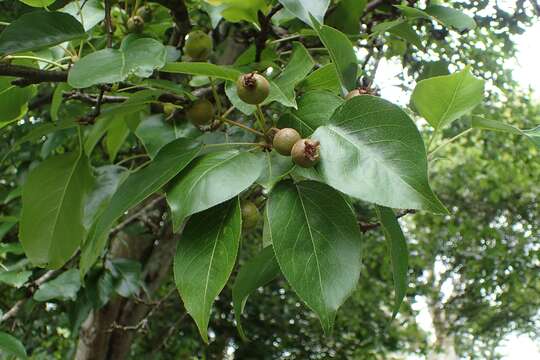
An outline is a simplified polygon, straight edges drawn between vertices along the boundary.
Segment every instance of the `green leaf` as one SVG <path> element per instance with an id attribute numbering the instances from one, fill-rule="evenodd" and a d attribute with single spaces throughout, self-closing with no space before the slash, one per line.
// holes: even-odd
<path id="1" fill-rule="evenodd" d="M 34 7 L 46 7 L 50 5 L 56 1 L 54 0 L 18 0 L 20 1 L 27 5 Z"/>
<path id="2" fill-rule="evenodd" d="M 41 285 L 32 298 L 36 301 L 42 302 L 57 299 L 62 301 L 75 300 L 81 285 L 79 273 L 76 269 L 71 269 L 57 276 L 56 278 Z"/>
<path id="3" fill-rule="evenodd" d="M 48 158 L 31 171 L 23 187 L 22 198 L 22 211 L 19 232 L 19 237 L 28 258 L 33 264 L 53 268 L 60 268 L 73 254 L 84 239 L 85 231 L 83 224 L 83 206 L 86 193 L 92 181 L 87 158 L 79 153 L 71 153 Z"/>
<path id="4" fill-rule="evenodd" d="M 160 189 L 192 161 L 201 150 L 201 144 L 188 139 L 177 139 L 162 148 L 151 163 L 146 167 L 130 175 L 121 185 L 111 199 L 106 209 L 99 217 L 89 233 L 82 250 L 80 266 L 81 273 L 85 274 L 99 256 L 106 244 L 109 230 L 116 220 L 132 207 L 143 201 L 149 196 Z"/>
<path id="5" fill-rule="evenodd" d="M 23 15 L 6 27 L 0 34 L 0 54 L 10 54 L 20 52 L 36 50 L 52 46 L 68 41 L 85 38 L 85 33 L 81 24 L 71 15 L 59 12 L 35 11 Z"/>
<path id="6" fill-rule="evenodd" d="M 327 90 L 335 94 L 339 94 L 341 91 L 341 86 L 339 78 L 334 63 L 329 63 L 316 70 L 306 77 L 300 84 L 303 91 L 307 92 L 315 90 Z"/>
<path id="7" fill-rule="evenodd" d="M 395 303 L 393 311 L 393 319 L 397 315 L 400 306 L 406 294 L 408 283 L 408 256 L 407 243 L 395 214 L 392 209 L 385 207 L 377 206 L 376 211 L 383 231 L 389 246 L 391 258 L 394 283 L 395 299 Z"/>
<path id="8" fill-rule="evenodd" d="M 474 19 L 460 11 L 452 8 L 439 5 L 429 5 L 424 11 L 431 16 L 436 19 L 444 25 L 448 27 L 454 28 L 459 32 L 464 32 L 468 30 L 474 29 L 476 26 Z"/>
<path id="9" fill-rule="evenodd" d="M 168 63 L 160 70 L 161 72 L 176 73 L 195 75 L 201 75 L 215 78 L 228 80 L 236 82 L 239 77 L 242 73 L 239 71 L 230 67 L 217 65 L 204 62 L 178 62 L 174 63 Z"/>
<path id="10" fill-rule="evenodd" d="M 410 19 L 416 19 L 421 18 L 426 19 L 431 21 L 432 17 L 424 11 L 414 7 L 410 7 L 405 5 L 394 5 L 394 7 L 398 8 L 403 14 L 405 16 Z"/>
<path id="11" fill-rule="evenodd" d="M 354 213 L 341 194 L 324 184 L 311 181 L 296 183 L 282 182 L 273 189 L 267 204 L 271 238 L 276 257 L 282 272 L 288 282 L 301 299 L 317 314 L 326 333 L 331 332 L 337 310 L 355 288 L 359 278 L 361 266 L 361 236 Z"/>
<path id="12" fill-rule="evenodd" d="M 4 332 L 0 332 L 0 354 L 11 356 L 14 356 L 21 359 L 28 359 L 26 351 L 22 343 L 16 338 L 9 334 Z"/>
<path id="13" fill-rule="evenodd" d="M 446 209 L 433 193 L 428 183 L 426 154 L 423 140 L 414 123 L 406 113 L 397 106 L 378 97 L 365 95 L 352 98 L 337 109 L 330 119 L 330 125 L 319 127 L 311 137 L 320 141 L 320 151 L 321 161 L 317 168 L 321 176 L 327 184 L 346 194 L 359 199 L 394 208 L 407 208 L 428 210 L 437 213 L 447 213 Z"/>
<path id="14" fill-rule="evenodd" d="M 327 91 L 312 91 L 305 94 L 298 99 L 298 110 L 293 111 L 286 113 L 278 120 L 278 128 L 290 127 L 296 129 L 303 137 L 307 137 L 313 133 L 320 126 L 328 124 L 331 116 L 334 112 L 345 100 Z"/>
<path id="15" fill-rule="evenodd" d="M 273 280 L 280 272 L 278 264 L 276 260 L 272 246 L 268 246 L 243 265 L 237 275 L 232 290 L 232 295 L 234 307 L 234 312 L 236 321 L 236 325 L 240 335 L 243 339 L 247 339 L 241 324 L 241 316 L 248 298 L 255 290 Z"/>
<path id="16" fill-rule="evenodd" d="M 433 127 L 437 129 L 449 124 L 464 115 L 468 114 L 478 105 L 483 101 L 484 81 L 473 76 L 468 67 L 463 70 L 452 75 L 432 77 L 421 81 L 416 85 L 412 95 L 412 102 L 415 108 Z"/>
<path id="17" fill-rule="evenodd" d="M 381 25 L 386 24 L 391 24 L 380 31 L 382 33 L 387 31 L 391 34 L 396 36 L 412 44 L 420 50 L 424 49 L 421 39 L 416 31 L 412 27 L 410 23 L 400 20 L 385 23 L 381 23 L 374 27 L 376 28 Z"/>
<path id="18" fill-rule="evenodd" d="M 31 271 L 18 271 L 15 270 L 11 271 L 0 271 L 0 283 L 4 283 L 14 287 L 19 288 L 27 282 L 32 273 Z"/>
<path id="19" fill-rule="evenodd" d="M 448 69 L 449 63 L 445 61 L 441 60 L 442 61 L 429 62 L 425 62 L 422 67 L 422 71 L 417 80 L 418 82 L 432 77 L 440 76 L 449 75 L 449 71 Z"/>
<path id="20" fill-rule="evenodd" d="M 266 162 L 262 172 L 260 176 L 257 180 L 257 183 L 264 187 L 269 192 L 277 182 L 278 182 L 292 170 L 294 166 L 290 156 L 283 156 L 275 151 L 265 152 L 264 154 Z"/>
<path id="21" fill-rule="evenodd" d="M 67 13 L 73 16 L 78 19 L 80 19 L 85 31 L 89 31 L 95 26 L 99 24 L 105 17 L 105 12 L 104 7 L 99 0 L 88 0 L 85 2 L 76 1 L 68 4 L 63 8 L 60 11 Z M 80 5 L 84 4 L 81 10 Z"/>
<path id="22" fill-rule="evenodd" d="M 111 198 L 121 183 L 125 180 L 129 173 L 125 168 L 115 165 L 110 165 L 106 166 L 102 166 L 94 170 L 96 174 L 94 185 L 87 198 L 84 210 L 84 218 L 83 222 L 86 229 L 89 230 L 101 213 L 106 209 Z"/>
<path id="23" fill-rule="evenodd" d="M 140 262 L 123 258 L 116 258 L 107 263 L 107 269 L 110 270 L 114 280 L 114 287 L 116 292 L 121 296 L 127 298 L 137 294 L 142 285 L 141 272 L 142 274 L 142 267 Z"/>
<path id="24" fill-rule="evenodd" d="M 135 135 L 141 140 L 145 147 L 149 156 L 153 158 L 163 146 L 176 139 L 182 137 L 194 138 L 200 135 L 200 131 L 188 122 L 179 125 L 173 121 L 172 127 L 162 114 L 154 114 L 142 120 L 142 121 L 135 131 Z"/>
<path id="25" fill-rule="evenodd" d="M 497 131 L 520 135 L 525 136 L 537 146 L 540 148 L 540 126 L 530 129 L 526 130 L 522 130 L 517 128 L 513 126 L 502 122 L 491 120 L 485 119 L 479 116 L 473 116 L 472 121 L 472 127 L 479 129 Z"/>
<path id="26" fill-rule="evenodd" d="M 123 49 L 103 49 L 92 53 L 80 59 L 70 70 L 68 76 L 68 83 L 75 88 L 84 88 L 103 83 L 111 83 L 123 81 L 131 74 L 144 78 L 150 76 L 154 70 L 163 67 L 166 62 L 166 48 L 156 40 L 148 38 L 142 38 L 129 42 Z"/>
<path id="27" fill-rule="evenodd" d="M 294 93 L 295 86 L 307 76 L 315 64 L 311 56 L 305 47 L 300 42 L 293 42 L 293 53 L 287 65 L 283 71 L 274 81 L 274 82 L 282 91 L 289 100 L 291 102 L 295 103 L 295 91 Z"/>
<path id="28" fill-rule="evenodd" d="M 336 67 L 339 79 L 343 87 L 348 91 L 349 91 L 356 87 L 357 72 L 358 70 L 357 58 L 351 42 L 346 35 L 335 29 L 328 26 L 323 26 L 319 29 L 317 29 L 319 36 L 325 47 L 327 48 L 331 58 Z"/>
<path id="29" fill-rule="evenodd" d="M 324 24 L 324 16 L 327 10 L 331 0 L 279 0 L 280 3 L 289 11 L 305 23 L 313 27 L 317 27 L 318 24 Z M 316 19 L 318 23 L 314 23 L 312 17 Z"/>
<path id="30" fill-rule="evenodd" d="M 328 16 L 327 21 L 328 25 L 332 26 L 345 33 L 355 35 L 359 34 L 360 28 L 360 19 L 363 14 L 365 7 L 367 4 L 367 0 L 341 0 L 332 12 Z"/>
<path id="31" fill-rule="evenodd" d="M 167 192 L 167 200 L 171 209 L 174 232 L 178 231 L 184 219 L 188 216 L 207 209 L 219 204 L 234 197 L 252 185 L 259 177 L 264 164 L 262 158 L 251 153 L 237 150 L 209 153 L 197 159 L 186 169 L 181 173 Z"/>
<path id="32" fill-rule="evenodd" d="M 187 311 L 197 324 L 200 333 L 205 342 L 208 342 L 207 330 L 213 301 L 219 294 L 227 282 L 235 264 L 241 233 L 241 213 L 239 200 L 237 198 L 230 201 L 197 214 L 190 218 L 177 245 L 176 255 L 174 261 L 174 276 L 176 285 Z"/>
<path id="33" fill-rule="evenodd" d="M 0 129 L 13 122 L 18 120 L 26 114 L 28 110 L 28 101 L 35 95 L 36 91 L 35 86 L 19 87 L 10 83 L 17 78 L 11 77 L 0 77 Z"/>
<path id="34" fill-rule="evenodd" d="M 124 143 L 128 136 L 130 132 L 125 119 L 119 119 L 119 120 L 111 122 L 111 126 L 108 127 L 106 141 L 106 150 L 110 161 L 114 162 L 117 154 L 121 147 Z"/>

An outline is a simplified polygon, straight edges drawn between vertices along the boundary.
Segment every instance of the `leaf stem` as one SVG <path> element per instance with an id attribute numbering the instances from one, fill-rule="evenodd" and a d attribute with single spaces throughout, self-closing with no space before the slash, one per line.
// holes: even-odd
<path id="1" fill-rule="evenodd" d="M 263 136 L 264 138 L 264 133 L 260 132 L 245 125 L 235 121 L 228 119 L 224 117 L 219 118 L 224 122 L 230 125 L 236 126 L 260 136 Z"/>
<path id="2" fill-rule="evenodd" d="M 9 55 L 4 58 L 6 59 L 24 59 L 33 60 L 46 63 L 53 65 L 62 69 L 66 69 L 66 66 L 63 65 L 54 61 L 43 58 L 33 56 L 23 55 Z"/>
<path id="3" fill-rule="evenodd" d="M 229 143 L 209 144 L 205 144 L 204 146 L 205 148 L 209 148 L 225 146 L 249 146 L 258 147 L 262 147 L 265 145 L 258 143 L 243 143 L 240 142 L 236 143 Z"/>
<path id="4" fill-rule="evenodd" d="M 255 117 L 256 117 L 258 122 L 259 122 L 259 126 L 260 126 L 263 133 L 266 133 L 267 129 L 266 128 L 265 121 L 265 117 L 259 104 L 257 104 L 256 107 L 257 109 Z"/>
<path id="5" fill-rule="evenodd" d="M 432 151 L 428 153 L 428 159 L 430 159 L 432 158 L 434 154 L 447 145 L 453 142 L 473 130 L 473 128 L 470 128 L 460 133 L 446 141 L 437 147 Z"/>

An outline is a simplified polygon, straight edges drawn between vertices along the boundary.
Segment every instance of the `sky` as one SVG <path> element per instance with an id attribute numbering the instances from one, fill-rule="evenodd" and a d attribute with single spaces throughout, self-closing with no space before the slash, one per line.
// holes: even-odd
<path id="1" fill-rule="evenodd" d="M 507 68 L 512 69 L 514 77 L 524 88 L 533 88 L 533 98 L 540 102 L 540 22 L 528 28 L 525 33 L 515 37 L 518 51 L 516 59 L 506 63 Z M 382 60 L 379 66 L 374 83 L 381 89 L 381 97 L 403 106 L 408 105 L 410 94 L 405 93 L 398 86 L 401 81 L 395 77 L 403 71 L 398 58 L 387 60 Z M 517 360 L 540 359 L 540 343 L 534 341 L 525 335 L 512 334 L 505 339 L 499 350 L 504 360 Z M 430 315 L 425 302 L 419 298 L 414 307 L 419 313 L 417 319 L 421 327 L 431 333 L 433 328 Z M 509 0 L 502 0 L 501 3 L 509 3 Z"/>

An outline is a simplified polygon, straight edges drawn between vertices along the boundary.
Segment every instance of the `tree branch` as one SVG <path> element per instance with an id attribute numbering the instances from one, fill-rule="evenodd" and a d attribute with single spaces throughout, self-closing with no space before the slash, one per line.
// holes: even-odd
<path id="1" fill-rule="evenodd" d="M 370 2 L 365 6 L 364 13 L 369 12 L 373 10 L 377 7 L 381 5 L 386 1 L 384 0 L 374 0 Z"/>
<path id="2" fill-rule="evenodd" d="M 266 17 L 260 10 L 258 13 L 258 17 L 261 28 L 256 37 L 255 42 L 256 49 L 255 58 L 255 62 L 259 62 L 261 59 L 262 52 L 264 49 L 269 35 L 272 29 L 271 26 L 271 19 L 277 12 L 283 8 L 283 5 L 279 4 L 270 10 Z"/>
<path id="3" fill-rule="evenodd" d="M 178 39 L 177 47 L 182 48 L 185 37 L 191 30 L 191 25 L 187 8 L 183 0 L 152 0 L 155 2 L 169 9 L 174 20 L 176 27 Z"/>
<path id="4" fill-rule="evenodd" d="M 12 84 L 19 86 L 27 86 L 31 84 L 35 84 L 45 82 L 67 82 L 68 71 L 63 71 L 49 70 L 51 71 L 37 69 L 26 66 L 18 65 L 13 65 L 4 63 L 0 63 L 0 76 L 10 76 L 23 78 L 12 81 Z"/>
<path id="5" fill-rule="evenodd" d="M 366 232 L 377 228 L 381 226 L 381 222 L 373 223 L 364 223 L 360 221 L 359 222 L 359 226 L 362 233 L 366 233 Z M 416 213 L 416 210 L 412 209 L 407 209 L 403 211 L 396 215 L 396 219 L 398 219 L 407 215 Z"/>

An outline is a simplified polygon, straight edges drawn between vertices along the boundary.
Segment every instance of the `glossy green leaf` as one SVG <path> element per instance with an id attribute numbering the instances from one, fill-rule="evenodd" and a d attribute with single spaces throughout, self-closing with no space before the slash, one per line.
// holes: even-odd
<path id="1" fill-rule="evenodd" d="M 142 38 L 130 42 L 124 49 L 103 49 L 92 53 L 80 59 L 70 70 L 68 76 L 68 84 L 75 88 L 84 88 L 103 83 L 111 83 L 123 81 L 132 74 L 142 77 L 149 77 L 155 69 L 160 68 L 165 65 L 167 53 L 165 47 L 157 41 L 149 38 Z"/>
<path id="2" fill-rule="evenodd" d="M 398 8 L 403 14 L 406 17 L 410 19 L 416 19 L 421 18 L 430 20 L 431 16 L 424 11 L 414 7 L 410 7 L 406 5 L 394 5 L 394 7 Z"/>
<path id="3" fill-rule="evenodd" d="M 311 137 L 320 141 L 320 152 L 321 160 L 317 169 L 326 183 L 350 196 L 377 204 L 394 208 L 408 208 L 428 210 L 437 213 L 446 213 L 446 209 L 433 193 L 428 183 L 426 154 L 423 140 L 414 123 L 406 113 L 397 106 L 378 97 L 365 95 L 352 98 L 337 109 L 330 119 L 330 125 L 319 127 Z"/>
<path id="4" fill-rule="evenodd" d="M 99 256 L 106 244 L 109 230 L 116 220 L 128 210 L 159 190 L 194 159 L 201 149 L 201 144 L 188 139 L 177 139 L 162 148 L 151 163 L 146 167 L 130 175 L 121 185 L 111 199 L 106 209 L 99 217 L 89 233 L 82 250 L 80 266 L 81 271 L 84 275 Z"/>
<path id="5" fill-rule="evenodd" d="M 295 103 L 295 94 L 294 90 L 296 85 L 306 77 L 310 72 L 314 65 L 314 62 L 311 56 L 305 47 L 300 42 L 293 42 L 293 53 L 282 73 L 275 79 L 274 82 L 291 102 Z"/>
<path id="6" fill-rule="evenodd" d="M 333 11 L 328 14 L 327 21 L 328 25 L 336 28 L 344 33 L 356 35 L 360 32 L 360 20 L 368 1 L 366 0 L 341 0 Z"/>
<path id="7" fill-rule="evenodd" d="M 354 213 L 341 194 L 324 184 L 308 181 L 295 184 L 289 181 L 280 183 L 273 189 L 267 204 L 271 239 L 280 268 L 287 281 L 302 300 L 317 314 L 326 333 L 331 332 L 337 310 L 356 287 L 359 278 L 361 266 L 361 237 Z"/>
<path id="8" fill-rule="evenodd" d="M 483 101 L 484 85 L 484 80 L 474 77 L 471 73 L 468 67 L 463 70 L 452 75 L 432 77 L 421 81 L 417 84 L 411 98 L 413 104 L 415 108 L 433 127 L 437 129 L 449 124 L 464 115 L 468 114 Z"/>
<path id="9" fill-rule="evenodd" d="M 260 176 L 257 180 L 257 183 L 264 187 L 268 191 L 272 189 L 274 185 L 278 182 L 284 177 L 293 169 L 294 165 L 292 161 L 290 156 L 285 156 L 281 155 L 275 151 L 274 151 L 264 153 L 265 161 L 265 165 L 262 172 Z"/>
<path id="10" fill-rule="evenodd" d="M 169 121 L 164 118 L 163 114 L 154 114 L 142 120 L 142 121 L 135 131 L 135 135 L 141 140 L 145 147 L 149 156 L 153 158 L 163 146 L 176 139 L 181 137 L 194 138 L 200 135 L 200 131 L 188 122 L 178 124 L 174 121 Z"/>
<path id="11" fill-rule="evenodd" d="M 460 11 L 452 8 L 434 4 L 427 7 L 424 11 L 439 21 L 446 26 L 449 27 L 455 28 L 457 31 L 462 32 L 473 29 L 477 26 L 474 19 Z"/>
<path id="12" fill-rule="evenodd" d="M 418 77 L 417 82 L 433 77 L 438 76 L 442 76 L 450 74 L 448 69 L 449 63 L 445 61 L 441 60 L 442 61 L 429 62 L 425 62 L 422 67 L 422 71 Z"/>
<path id="13" fill-rule="evenodd" d="M 212 207 L 232 198 L 248 188 L 258 179 L 264 165 L 263 159 L 249 152 L 233 150 L 206 154 L 197 159 L 186 169 L 181 173 L 167 192 L 167 200 L 171 209 L 174 231 L 178 231 L 184 219 L 188 216 Z"/>
<path id="14" fill-rule="evenodd" d="M 4 355 L 13 356 L 20 359 L 28 359 L 26 351 L 22 343 L 18 339 L 7 333 L 0 331 L 0 355 Z"/>
<path id="15" fill-rule="evenodd" d="M 190 218 L 177 245 L 176 255 L 174 261 L 174 276 L 176 285 L 187 311 L 197 324 L 200 333 L 203 339 L 208 342 L 207 330 L 213 301 L 219 294 L 227 282 L 235 263 L 241 235 L 241 213 L 239 200 L 237 198 L 230 201 L 197 214 Z"/>
<path id="16" fill-rule="evenodd" d="M 92 181 L 87 157 L 77 153 L 70 153 L 48 158 L 31 171 L 23 186 L 22 199 L 22 211 L 19 232 L 19 237 L 25 251 L 26 255 L 33 264 L 50 268 L 59 268 L 72 256 L 85 237 L 85 230 L 83 224 L 83 206 L 86 193 Z"/>
<path id="17" fill-rule="evenodd" d="M 46 7 L 50 5 L 56 1 L 54 0 L 18 0 L 20 1 L 27 5 L 34 7 Z"/>
<path id="18" fill-rule="evenodd" d="M 424 48 L 420 37 L 416 31 L 412 28 L 411 24 L 403 20 L 397 20 L 378 24 L 374 27 L 374 31 L 382 33 L 387 32 L 400 38 L 416 46 L 419 50 Z"/>
<path id="19" fill-rule="evenodd" d="M 85 30 L 88 31 L 98 24 L 103 20 L 105 16 L 105 12 L 103 4 L 98 0 L 88 0 L 85 2 L 76 1 L 68 4 L 63 8 L 60 11 L 67 13 L 78 19 L 82 24 Z M 84 4 L 81 10 L 80 5 Z"/>
<path id="20" fill-rule="evenodd" d="M 330 91 L 335 94 L 339 94 L 341 91 L 341 86 L 339 78 L 334 63 L 329 63 L 316 70 L 306 77 L 300 84 L 301 89 L 307 92 L 314 90 L 326 90 Z"/>
<path id="21" fill-rule="evenodd" d="M 479 129 L 496 131 L 505 132 L 513 134 L 521 135 L 526 137 L 533 142 L 536 146 L 540 147 L 540 126 L 531 129 L 523 130 L 517 128 L 511 125 L 502 122 L 486 119 L 479 116 L 473 116 L 472 121 L 472 127 Z"/>
<path id="22" fill-rule="evenodd" d="M 397 315 L 400 306 L 406 294 L 408 283 L 408 253 L 406 240 L 395 214 L 392 209 L 386 207 L 376 206 L 376 212 L 389 247 L 392 266 L 395 296 L 395 303 L 393 311 L 393 318 Z"/>
<path id="23" fill-rule="evenodd" d="M 356 83 L 358 68 L 357 58 L 351 42 L 346 35 L 335 29 L 328 26 L 323 26 L 317 30 L 320 38 L 326 48 L 327 48 L 333 63 L 335 64 L 340 81 L 343 87 L 348 91 L 349 91 L 356 87 Z"/>
<path id="24" fill-rule="evenodd" d="M 278 121 L 278 128 L 290 127 L 296 129 L 303 137 L 307 137 L 313 133 L 320 126 L 328 124 L 331 116 L 334 112 L 345 100 L 327 91 L 313 91 L 305 94 L 298 99 L 298 109 L 284 114 Z"/>
<path id="25" fill-rule="evenodd" d="M 115 159 L 118 152 L 126 140 L 130 132 L 125 119 L 120 119 L 116 121 L 113 121 L 109 127 L 108 127 L 105 145 L 106 145 L 106 150 L 109 157 L 110 162 L 114 162 Z"/>
<path id="26" fill-rule="evenodd" d="M 12 77 L 0 77 L 0 129 L 13 122 L 16 121 L 26 114 L 28 110 L 28 101 L 35 95 L 36 91 L 35 86 L 21 87 L 10 84 L 16 78 Z"/>
<path id="27" fill-rule="evenodd" d="M 42 284 L 34 294 L 33 299 L 36 301 L 42 302 L 56 299 L 64 301 L 69 300 L 75 300 L 81 285 L 79 273 L 76 269 L 70 269 L 60 275 L 54 279 Z"/>
<path id="28" fill-rule="evenodd" d="M 142 267 L 141 263 L 137 261 L 123 258 L 117 258 L 111 260 L 107 265 L 107 267 L 110 271 L 113 277 L 114 290 L 121 296 L 127 298 L 136 295 L 143 284 L 141 279 Z"/>
<path id="29" fill-rule="evenodd" d="M 80 23 L 71 15 L 59 12 L 35 11 L 23 15 L 6 27 L 0 34 L 0 54 L 10 54 L 18 52 L 37 50 L 59 44 L 63 42 L 84 38 L 85 34 L 84 29 Z"/>
<path id="30" fill-rule="evenodd" d="M 323 24 L 324 20 L 324 16 L 327 10 L 331 0 L 279 0 L 280 3 L 288 10 L 305 23 L 313 27 L 317 27 L 319 25 L 313 22 L 312 17 L 316 19 L 319 24 Z"/>
<path id="31" fill-rule="evenodd" d="M 236 325 L 241 337 L 247 339 L 241 324 L 241 316 L 249 296 L 256 290 L 276 278 L 280 272 L 279 266 L 276 260 L 272 246 L 268 246 L 247 262 L 241 267 L 235 280 L 232 290 L 232 295 L 234 307 L 234 312 L 236 321 Z"/>
<path id="32" fill-rule="evenodd" d="M 177 62 L 175 63 L 168 63 L 160 70 L 161 72 L 178 73 L 194 75 L 200 75 L 233 81 L 236 81 L 242 73 L 239 71 L 230 67 L 203 62 Z"/>
<path id="33" fill-rule="evenodd" d="M 0 271 L 0 282 L 14 287 L 19 288 L 26 283 L 32 274 L 32 271 L 21 271 L 13 270 L 11 271 Z"/>
<path id="34" fill-rule="evenodd" d="M 84 210 L 84 219 L 83 224 L 88 231 L 92 225 L 99 216 L 106 208 L 111 198 L 119 186 L 126 178 L 129 174 L 126 168 L 115 165 L 107 165 L 95 169 L 95 181 L 92 188 L 87 197 Z"/>

